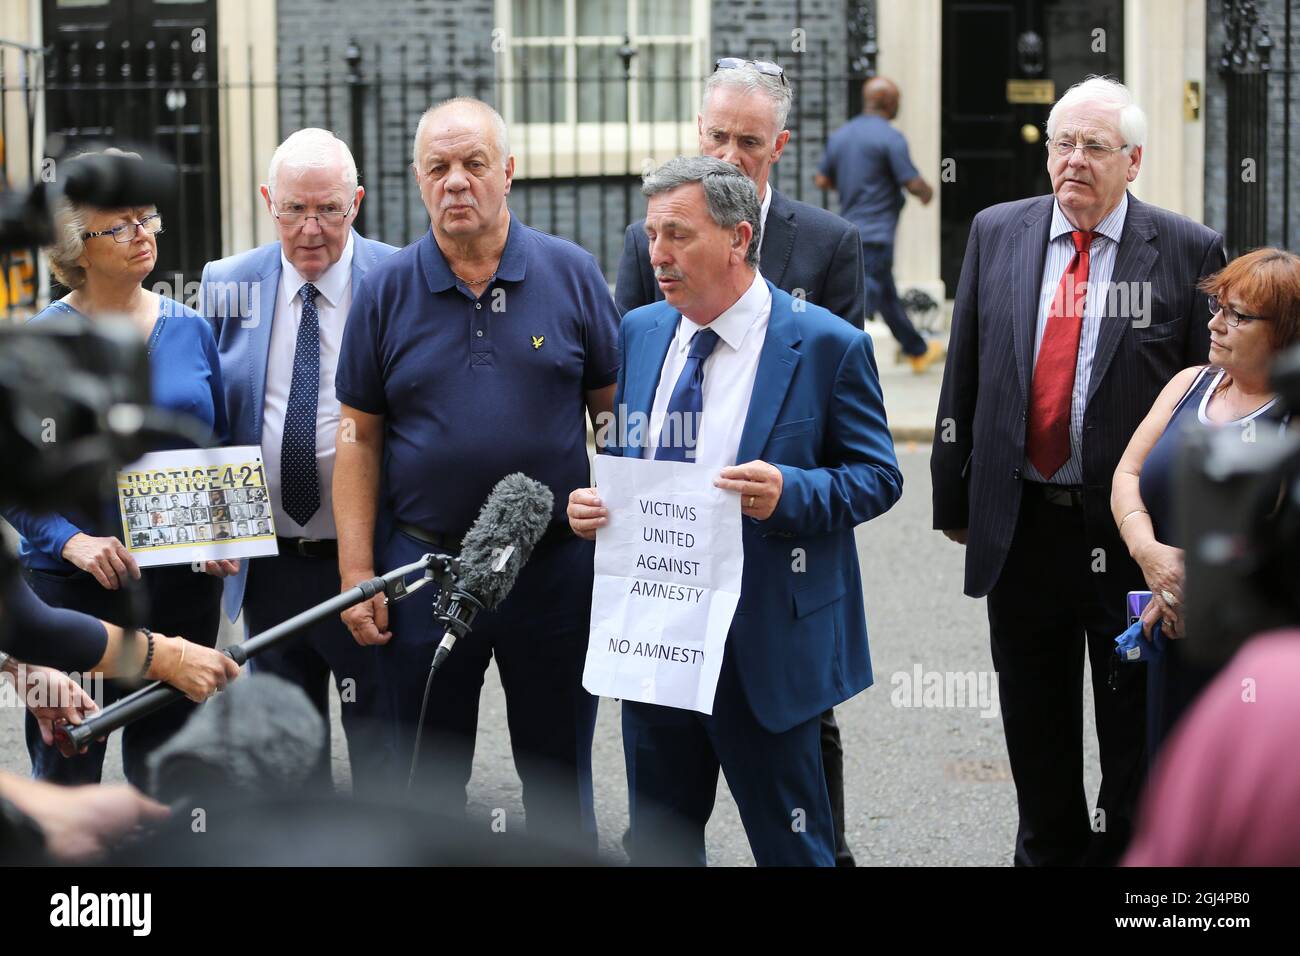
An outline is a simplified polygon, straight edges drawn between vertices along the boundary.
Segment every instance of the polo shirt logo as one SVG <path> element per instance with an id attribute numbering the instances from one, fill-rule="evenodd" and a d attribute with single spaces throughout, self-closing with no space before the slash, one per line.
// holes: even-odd
<path id="1" fill-rule="evenodd" d="M 544 343 L 544 336 L 531 336 L 532 345 L 535 350 L 539 350 Z"/>

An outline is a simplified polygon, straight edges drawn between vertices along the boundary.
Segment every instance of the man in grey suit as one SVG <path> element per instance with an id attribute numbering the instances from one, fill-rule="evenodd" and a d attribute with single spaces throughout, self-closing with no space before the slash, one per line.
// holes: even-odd
<path id="1" fill-rule="evenodd" d="M 823 209 L 782 196 L 769 184 L 769 176 L 791 135 L 785 126 L 794 93 L 779 64 L 728 57 L 717 60 L 715 72 L 706 80 L 697 122 L 700 153 L 731 163 L 755 183 L 760 199 L 761 236 L 759 268 L 764 278 L 783 291 L 824 308 L 862 330 L 866 306 L 862 253 L 858 230 L 847 221 Z M 614 298 L 620 314 L 665 298 L 651 265 L 644 219 L 627 227 Z M 855 865 L 844 837 L 843 757 L 840 735 L 831 710 L 821 716 L 822 753 L 834 819 L 837 866 Z"/>
<path id="2" fill-rule="evenodd" d="M 1047 123 L 1048 168 L 1055 194 L 990 207 L 974 218 L 958 287 L 931 462 L 935 528 L 967 547 L 965 594 L 988 598 L 992 653 L 1020 815 L 1014 862 L 1020 865 L 1108 864 L 1117 861 L 1131 834 L 1133 808 L 1144 776 L 1144 667 L 1115 665 L 1112 640 L 1127 627 L 1126 591 L 1145 589 L 1143 576 L 1123 545 L 1108 506 L 1112 476 L 1128 441 L 1164 385 L 1182 368 L 1207 360 L 1206 300 L 1195 284 L 1225 264 L 1221 236 L 1200 224 L 1130 197 L 1125 188 L 1140 172 L 1147 120 L 1127 89 L 1112 80 L 1092 78 L 1071 88 L 1054 106 Z M 1091 664 L 1102 777 L 1096 808 L 1090 815 L 1082 779 L 1082 668 L 1085 649 Z"/>
<path id="3" fill-rule="evenodd" d="M 279 555 L 236 562 L 209 562 L 209 572 L 226 575 L 223 606 L 232 621 L 243 611 L 246 632 L 255 634 L 339 593 L 336 533 L 330 496 L 340 409 L 333 385 L 347 311 L 363 275 L 397 249 L 361 236 L 351 227 L 364 195 L 349 148 L 327 130 L 306 128 L 293 133 L 275 151 L 261 193 L 280 240 L 205 266 L 201 290 L 202 307 L 216 334 L 232 444 L 260 445 Z M 355 793 L 377 793 L 384 787 L 390 754 L 386 697 L 379 690 L 374 649 L 358 647 L 336 615 L 309 627 L 303 635 L 254 659 L 250 669 L 273 673 L 303 688 L 329 725 L 329 680 L 332 673 L 338 687 Z M 320 785 L 331 786 L 328 743 L 317 773 Z"/>

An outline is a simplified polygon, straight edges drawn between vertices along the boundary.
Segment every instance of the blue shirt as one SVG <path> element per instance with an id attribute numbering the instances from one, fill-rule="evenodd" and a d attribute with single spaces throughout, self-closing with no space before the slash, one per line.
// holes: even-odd
<path id="1" fill-rule="evenodd" d="M 150 357 L 152 400 L 155 406 L 192 416 L 211 429 L 220 443 L 227 440 L 228 431 L 215 340 L 209 324 L 196 312 L 166 296 L 160 297 L 159 316 L 149 340 L 152 344 Z M 65 545 L 76 533 L 122 538 L 122 525 L 116 502 L 107 498 L 95 514 L 70 509 L 54 513 L 37 513 L 14 508 L 4 510 L 4 516 L 20 534 L 19 556 L 26 567 L 68 575 L 77 569 L 60 556 Z M 58 300 L 29 320 L 36 323 L 57 316 L 81 317 L 81 313 Z M 186 444 L 177 439 L 155 450 Z"/>
<path id="2" fill-rule="evenodd" d="M 335 381 L 338 401 L 362 412 L 384 416 L 383 508 L 397 520 L 433 532 L 460 535 L 469 529 L 494 484 L 517 470 L 549 486 L 555 497 L 554 518 L 562 521 L 570 490 L 589 484 L 584 393 L 614 384 L 618 370 L 618 314 L 604 278 L 593 257 L 577 245 L 525 226 L 514 215 L 495 278 L 478 300 L 454 277 L 431 232 L 370 269 L 357 291 L 346 324 Z"/>
<path id="3" fill-rule="evenodd" d="M 893 244 L 898 217 L 905 200 L 903 185 L 920 175 L 912 163 L 905 137 L 883 117 L 863 114 L 849 121 L 831 136 L 819 167 L 819 173 L 833 180 L 840 197 L 841 216 L 857 226 L 864 243 Z"/>

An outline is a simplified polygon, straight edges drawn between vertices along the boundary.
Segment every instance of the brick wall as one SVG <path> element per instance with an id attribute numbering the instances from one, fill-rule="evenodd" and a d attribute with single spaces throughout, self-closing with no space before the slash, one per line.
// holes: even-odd
<path id="1" fill-rule="evenodd" d="M 330 128 L 352 145 L 367 194 L 363 227 L 367 234 L 402 246 L 427 229 L 427 217 L 407 168 L 416 121 L 429 103 L 454 95 L 475 95 L 495 104 L 495 55 L 491 48 L 496 6 L 494 0 L 278 0 L 281 136 L 306 125 Z M 785 67 L 797 93 L 789 122 L 794 135 L 773 179 L 785 193 L 821 204 L 822 196 L 810 184 L 827 135 L 847 119 L 845 0 L 714 0 L 711 12 L 711 56 L 738 55 L 775 59 Z M 627 221 L 644 216 L 638 177 L 605 176 L 581 179 L 516 180 L 510 205 L 528 224 L 575 240 L 597 256 L 613 281 Z M 353 38 L 360 45 L 363 107 L 360 146 L 353 135 L 346 49 Z M 299 34 L 310 36 L 309 46 L 300 51 Z M 682 147 L 689 153 L 697 148 L 693 140 Z"/>

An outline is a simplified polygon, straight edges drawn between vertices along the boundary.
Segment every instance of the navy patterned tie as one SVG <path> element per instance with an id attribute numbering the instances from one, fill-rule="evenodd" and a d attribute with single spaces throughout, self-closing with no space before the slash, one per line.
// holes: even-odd
<path id="1" fill-rule="evenodd" d="M 320 507 L 320 485 L 316 453 L 317 425 L 320 373 L 320 350 L 319 319 L 315 301 L 318 291 L 310 282 L 301 286 L 302 308 L 301 321 L 297 336 L 292 379 L 284 423 L 281 457 L 281 498 L 285 512 L 301 526 L 305 526 Z"/>
<path id="2" fill-rule="evenodd" d="M 718 334 L 710 329 L 700 329 L 692 338 L 688 357 L 669 399 L 666 417 L 660 433 L 655 459 L 683 462 L 695 460 L 703 402 L 703 364 L 720 340 Z"/>

